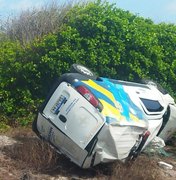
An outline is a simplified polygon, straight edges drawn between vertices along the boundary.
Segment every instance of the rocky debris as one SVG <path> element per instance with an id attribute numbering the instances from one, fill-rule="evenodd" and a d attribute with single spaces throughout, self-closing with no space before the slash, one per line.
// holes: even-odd
<path id="1" fill-rule="evenodd" d="M 167 163 L 162 161 L 159 161 L 158 164 L 159 166 L 166 170 L 168 169 L 172 170 L 173 169 L 173 165 Z"/>
<path id="2" fill-rule="evenodd" d="M 146 148 L 145 146 L 144 153 L 151 155 L 152 153 L 155 154 L 153 153 L 157 154 L 161 154 L 161 151 L 162 153 L 164 146 L 165 148 L 165 143 L 163 139 L 159 137 L 155 136 L 157 137 L 153 138 L 153 139 L 147 146 Z"/>
<path id="3" fill-rule="evenodd" d="M 18 142 L 13 139 L 9 137 L 4 135 L 0 135 L 0 146 L 1 148 L 5 146 L 12 145 L 16 143 Z"/>

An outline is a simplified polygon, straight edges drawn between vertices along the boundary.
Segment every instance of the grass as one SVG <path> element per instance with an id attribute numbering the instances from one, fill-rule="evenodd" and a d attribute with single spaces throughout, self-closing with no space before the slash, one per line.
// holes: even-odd
<path id="1" fill-rule="evenodd" d="M 62 176 L 70 178 L 74 177 L 83 178 L 90 178 L 88 179 L 95 178 L 99 179 L 120 180 L 149 180 L 162 179 L 158 173 L 159 169 L 156 159 L 154 157 L 150 158 L 145 155 L 142 155 L 133 162 L 126 164 L 120 163 L 122 162 L 117 162 L 109 164 L 101 164 L 95 167 L 88 169 L 82 169 L 77 166 L 68 160 L 68 159 L 61 155 L 57 154 L 55 150 L 50 147 L 47 143 L 40 140 L 28 129 L 17 129 L 17 130 L 9 132 L 10 137 L 11 136 L 20 142 L 11 146 L 6 146 L 3 151 L 7 157 L 11 159 L 11 164 L 13 161 L 13 165 L 14 170 L 22 171 L 26 170 L 33 174 L 46 174 L 52 176 Z"/>

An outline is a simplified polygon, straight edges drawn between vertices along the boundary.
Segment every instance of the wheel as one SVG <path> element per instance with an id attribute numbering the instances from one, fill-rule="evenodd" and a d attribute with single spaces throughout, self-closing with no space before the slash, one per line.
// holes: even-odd
<path id="1" fill-rule="evenodd" d="M 70 72 L 73 73 L 78 73 L 83 75 L 87 77 L 95 80 L 96 78 L 97 80 L 97 77 L 94 72 L 91 71 L 91 70 L 84 66 L 79 64 L 73 64 L 71 67 Z"/>
<path id="2" fill-rule="evenodd" d="M 37 128 L 37 119 L 36 117 L 32 123 L 32 129 L 35 134 L 41 139 L 42 139 L 42 137 L 39 132 Z"/>
<path id="3" fill-rule="evenodd" d="M 32 130 L 36 133 L 38 133 L 37 124 L 37 118 L 35 118 L 32 123 Z"/>

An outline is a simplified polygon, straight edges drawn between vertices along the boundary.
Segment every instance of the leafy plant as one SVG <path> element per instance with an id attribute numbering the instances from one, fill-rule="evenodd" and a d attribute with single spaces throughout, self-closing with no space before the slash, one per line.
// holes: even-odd
<path id="1" fill-rule="evenodd" d="M 52 24 L 55 26 L 60 25 L 53 31 L 47 31 L 40 36 L 34 35 L 30 40 L 30 44 L 24 37 L 25 45 L 17 37 L 18 34 L 21 38 L 20 31 L 10 39 L 6 38 L 9 32 L 0 34 L 0 114 L 4 115 L 10 119 L 6 124 L 17 124 L 26 125 L 31 122 L 38 106 L 46 96 L 54 81 L 62 74 L 69 71 L 71 64 L 75 63 L 79 63 L 87 66 L 99 75 L 113 78 L 133 81 L 137 81 L 143 79 L 152 79 L 159 83 L 176 98 L 175 86 L 176 78 L 176 40 L 175 36 L 176 26 L 168 24 L 155 24 L 149 19 L 145 19 L 120 9 L 106 2 L 96 1 L 85 4 L 77 4 L 73 7 L 68 9 L 61 20 L 62 24 Z"/>

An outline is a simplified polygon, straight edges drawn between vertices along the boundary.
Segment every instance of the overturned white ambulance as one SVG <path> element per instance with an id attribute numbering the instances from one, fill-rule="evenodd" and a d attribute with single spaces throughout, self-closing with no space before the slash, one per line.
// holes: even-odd
<path id="1" fill-rule="evenodd" d="M 136 158 L 138 155 L 153 138 L 158 135 L 166 141 L 176 130 L 176 105 L 173 98 L 165 91 L 152 82 L 149 82 L 145 84 L 115 80 L 106 78 L 96 77 L 92 71 L 81 65 L 74 64 L 71 69 L 71 73 L 63 74 L 56 83 L 43 104 L 39 110 L 37 118 L 33 121 L 33 131 L 41 138 L 49 142 L 58 152 L 63 154 L 79 166 L 83 168 L 88 168 L 96 165 L 102 162 L 104 163 L 116 160 L 127 161 Z"/>

